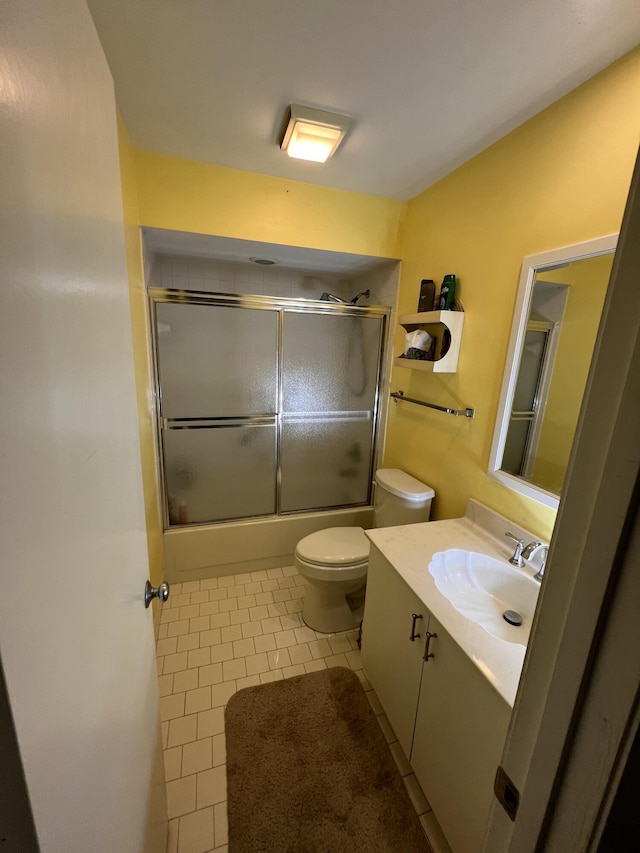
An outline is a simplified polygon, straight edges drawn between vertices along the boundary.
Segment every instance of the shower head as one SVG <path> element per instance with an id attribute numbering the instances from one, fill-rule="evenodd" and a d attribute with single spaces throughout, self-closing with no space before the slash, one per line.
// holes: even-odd
<path id="1" fill-rule="evenodd" d="M 346 300 L 341 299 L 333 294 L 326 292 L 324 292 L 320 298 L 320 301 L 325 301 L 338 303 L 343 304 L 347 304 Z"/>

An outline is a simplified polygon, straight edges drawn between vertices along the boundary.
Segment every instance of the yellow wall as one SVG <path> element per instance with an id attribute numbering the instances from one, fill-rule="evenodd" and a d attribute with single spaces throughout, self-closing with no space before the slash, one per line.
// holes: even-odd
<path id="1" fill-rule="evenodd" d="M 550 385 L 541 433 L 531 479 L 549 490 L 559 492 L 562 486 L 583 396 L 614 256 L 610 254 L 581 260 L 564 268 L 538 275 L 536 281 L 548 280 L 568 286 L 567 302 L 562 322 L 552 379 Z"/>
<path id="2" fill-rule="evenodd" d="M 140 226 L 144 226 L 381 257 L 399 258 L 406 202 L 294 182 L 132 149 L 126 128 L 119 116 L 119 134 L 133 333 L 143 475 L 149 544 L 152 582 L 160 583 L 162 572 L 162 526 L 159 507 L 148 337 L 148 304 L 145 297 L 141 247 Z"/>
<path id="3" fill-rule="evenodd" d="M 540 504 L 514 493 L 489 478 L 487 468 L 522 257 L 619 230 L 640 135 L 640 48 L 627 55 L 408 203 L 399 311 L 407 313 L 416 311 L 421 278 L 441 279 L 452 271 L 460 277 L 460 294 L 466 313 L 458 373 L 442 376 L 395 368 L 393 389 L 403 389 L 407 395 L 441 404 L 475 407 L 475 420 L 451 417 L 405 403 L 391 407 L 385 465 L 401 467 L 435 487 L 434 518 L 461 516 L 468 498 L 473 496 L 545 538 L 551 534 L 556 513 Z M 401 351 L 402 335 L 397 331 L 396 352 Z"/>
<path id="4" fill-rule="evenodd" d="M 145 291 L 135 169 L 133 153 L 126 128 L 118 115 L 118 132 L 125 229 L 125 238 L 130 294 L 130 306 L 132 322 L 134 361 L 145 507 L 149 553 L 150 580 L 155 587 L 163 580 L 163 534 L 159 508 L 153 416 L 153 404 L 150 381 L 150 357 L 148 339 L 148 305 Z"/>
<path id="5" fill-rule="evenodd" d="M 400 258 L 402 253 L 401 239 L 407 203 L 394 200 L 235 170 L 144 151 L 136 150 L 135 155 L 140 221 L 142 225 L 151 227 L 380 257 Z"/>

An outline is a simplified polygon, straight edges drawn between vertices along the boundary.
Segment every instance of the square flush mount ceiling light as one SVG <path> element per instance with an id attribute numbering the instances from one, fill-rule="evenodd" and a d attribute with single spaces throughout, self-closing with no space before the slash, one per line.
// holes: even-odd
<path id="1" fill-rule="evenodd" d="M 290 108 L 290 115 L 287 127 L 280 147 L 287 152 L 290 157 L 324 163 L 337 149 L 349 129 L 351 122 L 349 117 L 294 104 Z"/>

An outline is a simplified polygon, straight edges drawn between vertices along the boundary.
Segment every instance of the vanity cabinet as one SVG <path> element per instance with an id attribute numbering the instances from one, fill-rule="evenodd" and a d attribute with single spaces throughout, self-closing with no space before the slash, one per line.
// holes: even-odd
<path id="1" fill-rule="evenodd" d="M 372 544 L 370 549 L 361 653 L 367 676 L 374 687 L 396 736 L 407 756 L 411 750 L 422 673 L 428 613 L 422 603 L 384 558 L 377 548 Z M 415 632 L 420 636 L 411 641 L 414 614 L 419 618 L 415 618 Z"/>
<path id="2" fill-rule="evenodd" d="M 419 782 L 454 853 L 479 853 L 493 795 L 493 780 L 499 764 L 511 713 L 509 706 L 373 544 L 370 556 L 363 630 L 362 653 L 365 670 Z M 410 641 L 413 613 L 423 616 L 415 625 L 420 638 Z M 429 639 L 429 659 L 424 661 L 427 631 L 432 635 Z"/>

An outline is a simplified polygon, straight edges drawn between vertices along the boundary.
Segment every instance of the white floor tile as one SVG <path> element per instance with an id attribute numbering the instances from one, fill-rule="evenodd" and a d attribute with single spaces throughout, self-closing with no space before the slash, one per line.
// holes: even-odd
<path id="1" fill-rule="evenodd" d="M 193 775 L 168 782 L 166 786 L 167 792 L 168 817 L 171 819 L 186 814 L 195 810 L 196 804 L 196 776 Z"/>
<path id="2" fill-rule="evenodd" d="M 225 705 L 236 690 L 235 681 L 231 680 L 232 681 L 226 681 L 218 685 L 212 686 L 212 706 L 213 708 Z"/>
<path id="3" fill-rule="evenodd" d="M 216 627 L 199 633 L 200 643 L 200 647 L 216 645 L 221 643 L 221 627 Z"/>
<path id="4" fill-rule="evenodd" d="M 188 657 L 187 668 L 190 669 L 209 665 L 211 663 L 210 648 L 211 647 L 205 646 L 206 647 L 194 649 L 188 652 Z"/>
<path id="5" fill-rule="evenodd" d="M 176 818 L 168 821 L 167 853 L 177 853 L 178 849 L 179 818 Z"/>
<path id="6" fill-rule="evenodd" d="M 220 645 L 211 647 L 211 662 L 215 663 L 233 659 L 233 646 L 231 642 L 221 643 Z"/>
<path id="7" fill-rule="evenodd" d="M 180 818 L 178 853 L 206 853 L 213 848 L 214 840 L 214 811 L 212 806 L 195 811 Z"/>
<path id="8" fill-rule="evenodd" d="M 160 717 L 161 721 L 171 720 L 185 715 L 185 693 L 176 693 L 160 698 Z"/>
<path id="9" fill-rule="evenodd" d="M 262 628 L 264 634 L 280 632 L 282 628 L 281 622 L 279 617 L 270 617 L 261 620 L 261 624 Z"/>
<path id="10" fill-rule="evenodd" d="M 167 696 L 173 692 L 173 684 L 174 674 L 169 674 L 167 675 L 162 675 L 158 676 L 158 680 L 159 692 L 160 697 Z"/>
<path id="11" fill-rule="evenodd" d="M 250 613 L 248 608 L 240 608 L 234 611 L 231 611 L 230 616 L 230 620 L 232 625 L 239 625 L 250 621 Z"/>
<path id="12" fill-rule="evenodd" d="M 310 653 L 309 647 L 306 643 L 302 643 L 292 647 L 289 650 L 289 654 L 293 665 L 299 664 L 303 664 L 312 660 L 311 651 Z"/>
<path id="13" fill-rule="evenodd" d="M 182 769 L 182 746 L 178 746 L 164 751 L 165 781 L 172 781 L 181 777 Z"/>
<path id="14" fill-rule="evenodd" d="M 177 693 L 194 689 L 198 686 L 198 672 L 195 670 L 184 670 L 174 674 L 173 692 Z"/>
<path id="15" fill-rule="evenodd" d="M 214 805 L 214 841 L 216 850 L 223 845 L 228 844 L 228 826 L 227 807 L 226 802 Z"/>
<path id="16" fill-rule="evenodd" d="M 327 668 L 326 663 L 324 659 L 320 659 L 307 662 L 303 664 L 306 673 L 322 670 Z"/>
<path id="17" fill-rule="evenodd" d="M 335 654 L 337 655 L 332 655 L 324 659 L 327 667 L 343 667 L 349 669 L 347 660 L 344 654 Z"/>
<path id="18" fill-rule="evenodd" d="M 251 621 L 246 623 L 242 623 L 241 627 L 242 637 L 245 638 L 254 637 L 262 635 L 262 627 L 260 623 L 255 621 Z"/>
<path id="19" fill-rule="evenodd" d="M 254 675 L 269 671 L 269 663 L 266 653 L 260 653 L 246 658 L 247 675 Z"/>
<path id="20" fill-rule="evenodd" d="M 168 853 L 227 853 L 226 754 L 224 707 L 237 690 L 324 669 L 328 666 L 349 666 L 357 674 L 370 702 L 435 853 L 450 853 L 447 847 L 437 846 L 442 836 L 408 762 L 364 673 L 357 644 L 358 630 L 323 635 L 305 626 L 300 616 L 306 585 L 293 566 L 172 585 L 171 602 L 162 610 L 157 646 L 163 744 L 170 819 Z"/>
<path id="21" fill-rule="evenodd" d="M 212 756 L 213 766 L 216 767 L 226 764 L 226 739 L 224 734 L 220 734 L 212 737 Z"/>
<path id="22" fill-rule="evenodd" d="M 236 680 L 236 687 L 238 691 L 245 688 L 255 686 L 260 684 L 260 679 L 258 674 L 252 675 Z"/>
<path id="23" fill-rule="evenodd" d="M 169 748 L 190 742 L 196 740 L 197 715 L 194 714 L 174 719 L 169 722 L 169 727 L 167 747 Z"/>
<path id="24" fill-rule="evenodd" d="M 281 669 L 277 669 L 269 672 L 260 674 L 260 680 L 262 684 L 283 679 L 283 674 Z"/>
<path id="25" fill-rule="evenodd" d="M 239 678 L 246 677 L 247 673 L 247 670 L 244 657 L 223 662 L 223 681 L 225 682 Z"/>
<path id="26" fill-rule="evenodd" d="M 254 642 L 255 648 L 257 653 L 269 651 L 275 649 L 276 647 L 275 641 L 273 633 L 266 633 L 264 636 L 255 636 Z"/>
<path id="27" fill-rule="evenodd" d="M 273 670 L 291 666 L 292 662 L 288 648 L 281 648 L 266 653 L 267 658 L 269 665 L 269 669 Z"/>
<path id="28" fill-rule="evenodd" d="M 184 745 L 182 748 L 182 776 L 188 776 L 208 769 L 212 767 L 212 748 L 211 737 L 207 737 Z"/>
<path id="29" fill-rule="evenodd" d="M 293 630 L 283 630 L 283 631 L 275 633 L 276 648 L 284 648 L 296 645 L 296 639 Z"/>
<path id="30" fill-rule="evenodd" d="M 200 644 L 199 640 L 200 636 L 198 632 L 193 634 L 187 634 L 177 637 L 177 652 L 188 651 L 199 648 Z"/>
<path id="31" fill-rule="evenodd" d="M 205 686 L 187 692 L 185 703 L 185 714 L 192 714 L 211 709 L 211 686 Z"/>
<path id="32" fill-rule="evenodd" d="M 173 673 L 187 668 L 187 652 L 183 652 L 164 656 L 163 674 Z"/>
<path id="33" fill-rule="evenodd" d="M 197 670 L 198 676 L 198 686 L 201 687 L 218 684 L 223 681 L 223 677 L 222 662 L 217 662 L 210 665 L 202 667 Z"/>
<path id="34" fill-rule="evenodd" d="M 197 774 L 197 807 L 202 808 L 206 806 L 210 806 L 226 801 L 227 794 L 226 777 L 226 765 L 221 765 L 214 768 L 208 769 Z"/>
<path id="35" fill-rule="evenodd" d="M 226 643 L 236 641 L 242 639 L 242 629 L 240 625 L 231 625 L 227 627 L 221 629 L 221 642 Z"/>
<path id="36" fill-rule="evenodd" d="M 225 731 L 224 720 L 224 707 L 217 707 L 207 711 L 197 714 L 197 733 L 198 739 L 221 734 Z"/>

